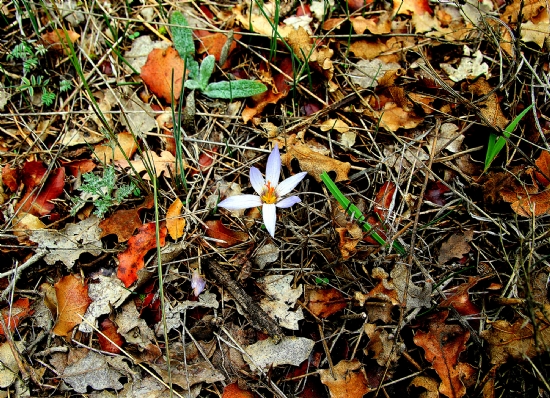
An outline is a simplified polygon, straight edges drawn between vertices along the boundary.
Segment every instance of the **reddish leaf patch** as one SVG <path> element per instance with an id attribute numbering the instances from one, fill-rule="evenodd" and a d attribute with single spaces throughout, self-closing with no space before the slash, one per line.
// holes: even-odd
<path id="1" fill-rule="evenodd" d="M 118 328 L 116 324 L 107 318 L 100 323 L 99 328 L 103 335 L 99 334 L 97 335 L 98 341 L 102 350 L 108 352 L 115 354 L 120 353 L 120 348 L 125 342 L 123 337 L 119 334 L 117 330 Z M 106 337 L 102 336 L 105 335 Z"/>
<path id="2" fill-rule="evenodd" d="M 24 197 L 20 200 L 16 209 L 25 212 L 38 216 L 43 216 L 48 214 L 55 208 L 55 205 L 49 201 L 56 199 L 63 193 L 63 189 L 65 182 L 65 169 L 62 167 L 53 170 L 43 187 L 34 191 L 28 190 Z M 29 182 L 34 183 L 34 178 Z"/>
<path id="3" fill-rule="evenodd" d="M 88 285 L 77 276 L 71 274 L 62 278 L 54 285 L 57 299 L 57 311 L 58 317 L 52 333 L 59 336 L 69 336 L 73 328 L 82 322 L 82 318 L 92 300 L 88 297 Z"/>
<path id="4" fill-rule="evenodd" d="M 23 319 L 33 314 L 34 312 L 30 307 L 30 302 L 28 298 L 20 298 L 13 303 L 10 307 L 2 310 L 2 315 L 4 322 L 10 333 L 16 329 Z M 4 336 L 5 332 L 1 324 L 0 327 L 0 336 Z"/>
<path id="5" fill-rule="evenodd" d="M 333 288 L 328 289 L 311 289 L 307 291 L 307 308 L 316 316 L 322 318 L 326 318 L 346 308 L 347 304 L 346 298 L 337 290 Z"/>
<path id="6" fill-rule="evenodd" d="M 165 50 L 157 49 L 153 49 L 149 55 L 146 62 L 141 71 L 141 77 L 150 90 L 159 97 L 165 99 L 168 103 L 172 103 L 172 93 L 175 100 L 179 98 L 183 86 L 184 62 L 177 51 L 171 47 Z"/>
<path id="7" fill-rule="evenodd" d="M 219 220 L 215 220 L 213 221 L 207 221 L 206 224 L 208 228 L 205 230 L 207 236 L 211 237 L 224 242 L 216 242 L 217 245 L 221 247 L 229 247 L 246 241 L 249 239 L 249 235 L 245 232 L 235 231 L 229 229 Z"/>

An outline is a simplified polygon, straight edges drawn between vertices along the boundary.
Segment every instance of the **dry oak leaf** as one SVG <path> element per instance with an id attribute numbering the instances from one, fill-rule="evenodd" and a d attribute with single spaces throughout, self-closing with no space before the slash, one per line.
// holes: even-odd
<path id="1" fill-rule="evenodd" d="M 507 6 L 501 17 L 502 20 L 506 23 L 517 23 L 518 20 L 518 16 L 521 10 L 522 19 L 525 21 L 530 20 L 537 16 L 544 10 L 546 10 L 547 4 L 546 0 L 528 0 L 522 1 L 518 0 L 514 0 L 511 4 Z"/>
<path id="2" fill-rule="evenodd" d="M 422 388 L 424 388 L 426 391 L 418 396 L 420 397 L 425 398 L 439 398 L 439 394 L 438 387 L 439 383 L 431 377 L 425 376 L 416 376 L 411 382 L 408 388 L 410 390 L 411 386 Z"/>
<path id="3" fill-rule="evenodd" d="M 321 382 L 329 388 L 331 398 L 361 398 L 370 391 L 366 375 L 360 361 L 356 359 L 352 360 L 353 361 L 342 360 L 333 368 L 334 372 L 334 377 L 330 369 L 323 369 L 319 370 Z"/>
<path id="4" fill-rule="evenodd" d="M 473 230 L 469 230 L 462 233 L 453 233 L 441 246 L 438 261 L 441 265 L 454 258 L 461 259 L 471 250 L 471 246 L 467 243 L 472 241 L 474 233 Z"/>
<path id="5" fill-rule="evenodd" d="M 118 255 L 119 264 L 117 273 L 117 277 L 128 287 L 132 285 L 138 278 L 138 271 L 144 267 L 144 257 L 150 250 L 156 247 L 156 224 L 153 222 L 142 225 L 139 229 L 137 235 L 133 236 L 128 242 L 128 246 L 126 250 Z M 159 226 L 159 243 L 161 247 L 164 247 L 167 229 L 163 221 Z"/>
<path id="6" fill-rule="evenodd" d="M 316 316 L 322 318 L 326 318 L 346 308 L 348 300 L 337 290 L 333 288 L 325 289 L 318 289 L 310 287 L 307 287 L 305 297 L 309 311 Z"/>
<path id="7" fill-rule="evenodd" d="M 521 186 L 513 190 L 503 189 L 500 193 L 504 201 L 511 203 L 512 210 L 521 216 L 531 218 L 534 216 L 540 216 L 550 213 L 550 189 L 537 193 L 537 189 L 532 186 Z"/>
<path id="8" fill-rule="evenodd" d="M 51 333 L 60 336 L 69 336 L 73 328 L 82 322 L 82 319 L 91 301 L 88 295 L 88 285 L 77 276 L 71 274 L 64 277 L 54 285 L 56 293 L 57 303 L 57 321 Z"/>
<path id="9" fill-rule="evenodd" d="M 182 237 L 183 235 L 186 222 L 184 217 L 182 217 L 181 212 L 183 205 L 182 201 L 178 198 L 172 203 L 169 207 L 166 214 L 166 224 L 169 234 L 172 239 L 176 240 Z"/>
<path id="10" fill-rule="evenodd" d="M 97 145 L 94 149 L 94 154 L 101 163 L 108 164 L 113 160 L 116 161 L 120 161 L 132 158 L 137 149 L 137 146 L 135 138 L 133 134 L 126 132 L 118 133 L 115 139 L 118 144 L 113 148 L 109 145 Z"/>
<path id="11" fill-rule="evenodd" d="M 276 26 L 265 15 L 261 14 L 243 15 L 242 11 L 244 6 L 240 3 L 231 9 L 236 19 L 245 29 L 253 31 L 255 33 L 269 37 L 286 38 L 290 32 L 294 30 L 293 27 L 285 24 Z M 276 32 L 273 30 L 275 26 Z"/>
<path id="12" fill-rule="evenodd" d="M 379 39 L 375 40 L 359 40 L 355 41 L 350 45 L 349 50 L 356 56 L 365 60 L 372 60 L 379 56 L 380 54 L 389 50 L 387 44 Z M 380 71 L 379 73 L 383 74 L 384 71 Z"/>
<path id="13" fill-rule="evenodd" d="M 103 220 L 99 223 L 99 227 L 101 230 L 100 238 L 113 234 L 117 235 L 118 243 L 125 242 L 131 238 L 135 231 L 137 229 L 143 225 L 139 214 L 142 209 L 151 209 L 154 204 L 154 195 L 149 195 L 141 205 L 133 209 L 119 210 L 114 213 L 108 218 Z"/>
<path id="14" fill-rule="evenodd" d="M 368 355 L 369 351 L 374 353 L 373 357 L 377 360 L 378 364 L 383 367 L 389 367 L 395 365 L 406 348 L 404 343 L 390 337 L 389 333 L 385 330 L 372 323 L 364 323 L 364 330 L 370 340 L 364 350 L 365 355 Z"/>
<path id="15" fill-rule="evenodd" d="M 18 240 L 22 242 L 27 240 L 27 238 L 31 235 L 33 231 L 40 230 L 46 228 L 46 225 L 37 217 L 31 214 L 23 212 L 19 212 L 13 219 L 12 222 L 13 230 L 13 234 L 18 237 Z"/>
<path id="16" fill-rule="evenodd" d="M 299 142 L 294 134 L 287 141 L 287 152 L 281 156 L 282 163 L 291 170 L 291 161 L 296 158 L 300 166 L 301 170 L 306 171 L 319 182 L 321 182 L 320 175 L 324 172 L 336 172 L 335 182 L 348 180 L 348 174 L 351 168 L 350 162 L 342 162 L 325 155 L 319 152 L 317 147 Z"/>
<path id="17" fill-rule="evenodd" d="M 481 113 L 486 121 L 491 126 L 495 126 L 503 130 L 508 125 L 509 121 L 504 115 L 501 109 L 498 96 L 494 93 L 492 93 L 483 101 L 477 103 Z M 481 77 L 468 86 L 468 91 L 478 96 L 483 96 L 489 93 L 493 89 L 483 76 Z"/>
<path id="18" fill-rule="evenodd" d="M 356 247 L 359 242 L 363 239 L 363 230 L 355 223 L 348 223 L 347 227 L 336 228 L 336 230 L 339 235 L 339 249 L 343 259 L 345 260 L 348 259 L 356 253 Z"/>
<path id="19" fill-rule="evenodd" d="M 416 115 L 412 109 L 408 110 L 392 101 L 387 101 L 383 106 L 383 108 L 379 111 L 366 110 L 364 114 L 374 119 L 384 128 L 389 131 L 395 132 L 401 128 L 406 129 L 411 129 L 416 127 L 425 119 Z"/>
<path id="20" fill-rule="evenodd" d="M 317 47 L 312 44 L 312 40 L 304 28 L 299 27 L 299 29 L 291 31 L 286 39 L 286 40 L 291 47 L 298 58 L 303 61 L 307 60 L 308 63 L 315 69 L 326 77 L 328 82 L 332 79 L 334 72 L 334 67 L 332 62 L 330 59 L 335 52 L 327 47 Z"/>
<path id="21" fill-rule="evenodd" d="M 175 49 L 171 47 L 165 50 L 159 49 L 153 49 L 149 55 L 145 64 L 141 70 L 141 77 L 145 83 L 154 94 L 161 98 L 165 99 L 167 103 L 172 103 L 172 94 L 174 99 L 179 99 L 183 85 L 185 64 L 183 60 Z"/>
<path id="22" fill-rule="evenodd" d="M 426 360 L 431 363 L 435 371 L 441 379 L 441 383 L 439 387 L 439 392 L 444 395 L 450 398 L 458 398 L 463 397 L 466 393 L 466 387 L 463 381 L 472 376 L 473 369 L 469 364 L 465 363 L 459 362 L 459 356 L 466 348 L 466 343 L 470 336 L 469 331 L 465 330 L 459 325 L 446 324 L 445 321 L 448 316 L 448 311 L 443 311 L 430 316 L 427 322 L 429 326 L 428 332 L 418 331 L 414 338 L 414 343 L 418 346 L 424 349 Z"/>
<path id="23" fill-rule="evenodd" d="M 141 159 L 140 159 L 129 162 L 126 160 L 117 161 L 116 164 L 123 168 L 133 167 L 138 174 L 145 170 L 149 170 L 154 164 L 155 173 L 158 178 L 164 172 L 166 176 L 176 175 L 176 158 L 169 151 L 162 151 L 159 157 L 154 151 L 144 151 Z M 150 180 L 150 176 L 147 172 L 143 177 L 144 180 Z M 183 167 L 186 168 L 188 164 L 184 164 Z"/>
<path id="24" fill-rule="evenodd" d="M 28 298 L 21 298 L 13 302 L 9 308 L 2 309 L 1 314 L 3 318 L 4 322 L 10 333 L 14 331 L 18 326 L 23 319 L 33 314 L 34 311 L 30 308 L 30 302 Z M 5 332 L 1 324 L 0 327 L 0 336 L 4 336 Z"/>
<path id="25" fill-rule="evenodd" d="M 51 32 L 43 33 L 41 37 L 47 47 L 55 51 L 59 52 L 63 51 L 67 55 L 71 53 L 69 46 L 66 44 L 70 41 L 72 43 L 79 39 L 80 35 L 77 33 L 71 30 L 64 31 L 63 29 L 56 29 Z"/>
<path id="26" fill-rule="evenodd" d="M 245 242 L 249 239 L 249 235 L 247 233 L 239 231 L 235 231 L 228 228 L 219 220 L 211 220 L 206 222 L 207 229 L 206 230 L 206 235 L 212 238 L 217 239 L 216 244 L 221 247 L 229 247 L 241 243 Z"/>
<path id="27" fill-rule="evenodd" d="M 223 33 L 215 33 L 204 36 L 199 38 L 199 47 L 197 51 L 198 55 L 206 52 L 210 55 L 214 55 L 217 62 L 219 63 L 223 47 L 225 46 L 228 39 L 227 35 Z M 237 41 L 241 39 L 242 35 L 238 34 L 233 34 L 233 40 L 227 53 L 228 57 L 237 47 Z"/>
<path id="28" fill-rule="evenodd" d="M 550 344 L 550 325 L 546 316 L 546 320 L 539 312 L 539 322 L 537 326 L 537 335 L 535 340 L 535 333 L 532 322 L 527 323 L 522 319 L 518 320 L 512 324 L 504 320 L 498 320 L 492 323 L 489 329 L 483 330 L 479 335 L 489 343 L 489 351 L 492 364 L 499 365 L 506 363 L 509 358 L 519 361 L 525 360 L 525 357 L 532 358 L 540 354 L 545 353 Z M 546 312 L 549 313 L 550 306 L 545 305 Z"/>
<path id="29" fill-rule="evenodd" d="M 224 381 L 225 377 L 222 372 L 213 367 L 210 361 L 204 361 L 192 364 L 184 364 L 184 362 L 176 361 L 171 361 L 171 378 L 170 376 L 166 364 L 150 364 L 166 383 L 168 383 L 170 379 L 175 384 L 186 390 L 189 390 L 191 386 L 201 383 L 214 383 Z M 186 397 L 188 394 L 184 394 Z"/>

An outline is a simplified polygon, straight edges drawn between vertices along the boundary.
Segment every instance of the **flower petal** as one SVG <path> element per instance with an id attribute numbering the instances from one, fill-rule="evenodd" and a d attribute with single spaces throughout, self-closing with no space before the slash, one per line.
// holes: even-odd
<path id="1" fill-rule="evenodd" d="M 270 182 L 272 187 L 276 187 L 279 181 L 281 168 L 281 160 L 279 150 L 277 145 L 275 145 L 271 153 L 268 158 L 266 168 L 266 178 L 267 182 Z"/>
<path id="2" fill-rule="evenodd" d="M 261 195 L 264 187 L 265 185 L 265 181 L 259 170 L 255 167 L 251 167 L 250 172 L 250 181 L 254 189 L 257 193 Z"/>
<path id="3" fill-rule="evenodd" d="M 272 237 L 274 237 L 275 233 L 276 217 L 276 206 L 273 204 L 263 204 L 262 210 L 263 214 L 263 220 L 267 230 Z"/>
<path id="4" fill-rule="evenodd" d="M 256 195 L 236 195 L 225 199 L 218 204 L 218 206 L 229 210 L 238 210 L 261 206 L 262 204 L 260 197 Z"/>
<path id="5" fill-rule="evenodd" d="M 297 196 L 291 196 L 289 197 L 288 197 L 279 201 L 276 205 L 276 207 L 281 208 L 288 208 L 296 204 L 301 202 L 301 199 Z"/>
<path id="6" fill-rule="evenodd" d="M 277 194 L 279 197 L 283 196 L 287 194 L 295 188 L 302 180 L 305 176 L 306 176 L 307 172 L 303 172 L 296 174 L 284 180 L 277 186 L 276 190 Z"/>

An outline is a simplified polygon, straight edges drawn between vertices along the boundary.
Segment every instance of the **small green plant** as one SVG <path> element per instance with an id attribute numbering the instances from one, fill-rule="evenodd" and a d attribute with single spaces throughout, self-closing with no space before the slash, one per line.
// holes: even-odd
<path id="1" fill-rule="evenodd" d="M 183 14 L 179 12 L 173 12 L 170 23 L 177 26 L 172 27 L 175 48 L 184 61 L 188 72 L 188 78 L 184 84 L 185 88 L 192 90 L 198 90 L 210 98 L 214 98 L 229 99 L 250 97 L 265 92 L 268 88 L 260 82 L 249 80 L 224 81 L 212 83 L 208 83 L 214 70 L 215 64 L 215 57 L 212 55 L 207 56 L 200 65 L 194 58 L 195 50 L 192 33 Z"/>
<path id="2" fill-rule="evenodd" d="M 534 106 L 531 104 L 520 113 L 502 132 L 503 136 L 499 136 L 495 133 L 491 133 L 489 138 L 488 145 L 485 162 L 484 172 L 487 171 L 493 161 L 499 153 L 504 147 L 506 143 L 506 138 L 509 138 L 521 120 L 528 112 Z"/>
<path id="3" fill-rule="evenodd" d="M 119 204 L 130 195 L 139 196 L 140 192 L 139 188 L 131 181 L 130 184 L 124 185 L 116 189 L 116 178 L 114 166 L 108 166 L 104 171 L 103 176 L 99 176 L 93 173 L 86 173 L 82 175 L 84 181 L 80 188 L 83 193 L 85 193 L 84 197 L 71 198 L 74 205 L 70 214 L 74 216 L 77 212 L 85 203 L 92 202 L 96 208 L 94 214 L 101 218 L 107 213 L 112 206 Z"/>
<path id="4" fill-rule="evenodd" d="M 69 91 L 72 87 L 72 82 L 68 80 L 64 79 L 59 82 L 59 91 L 61 92 L 65 92 Z"/>
<path id="5" fill-rule="evenodd" d="M 26 42 L 22 42 L 15 46 L 12 50 L 7 56 L 8 61 L 18 60 L 23 61 L 23 70 L 25 75 L 37 67 L 39 62 L 39 56 L 42 56 L 46 54 L 47 50 L 42 44 L 38 45 L 34 47 L 30 44 Z"/>

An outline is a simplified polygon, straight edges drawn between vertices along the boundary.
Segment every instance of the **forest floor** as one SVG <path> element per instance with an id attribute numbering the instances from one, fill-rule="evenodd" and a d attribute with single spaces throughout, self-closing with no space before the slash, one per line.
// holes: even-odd
<path id="1" fill-rule="evenodd" d="M 97 397 L 391 397 L 550 397 L 550 154 L 549 5 L 545 0 L 387 1 L 228 1 L 169 2 L 146 0 L 120 2 L 0 0 L 0 214 L 1 236 L 0 397 L 92 396 Z M 278 203 L 286 193 L 299 198 Z"/>

